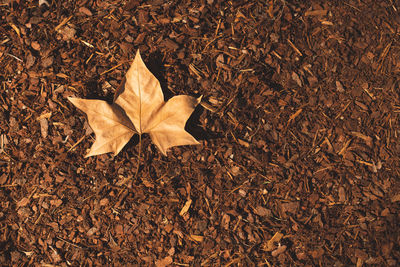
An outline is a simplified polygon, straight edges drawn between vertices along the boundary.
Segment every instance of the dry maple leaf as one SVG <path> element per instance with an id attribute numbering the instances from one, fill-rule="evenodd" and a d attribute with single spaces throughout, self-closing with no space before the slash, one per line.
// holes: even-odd
<path id="1" fill-rule="evenodd" d="M 148 133 L 154 143 L 165 156 L 168 148 L 175 146 L 199 144 L 197 140 L 184 129 L 186 122 L 195 108 L 200 102 L 201 98 L 196 98 L 185 95 L 181 95 L 175 96 L 165 102 L 159 81 L 156 78 L 146 67 L 138 51 L 133 62 L 126 75 L 126 79 L 125 86 L 116 92 L 115 101 L 111 104 L 101 100 L 91 100 L 76 98 L 68 98 L 75 106 L 87 114 L 89 124 L 92 128 L 96 136 L 96 141 L 95 141 L 86 157 L 112 152 L 117 155 L 135 133 L 141 134 Z"/>

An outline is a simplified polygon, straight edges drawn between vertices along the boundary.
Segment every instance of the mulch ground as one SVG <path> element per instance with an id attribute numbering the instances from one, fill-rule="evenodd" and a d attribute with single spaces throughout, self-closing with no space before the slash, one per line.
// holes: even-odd
<path id="1" fill-rule="evenodd" d="M 24 266 L 96 266 L 100 265 L 215 266 L 369 266 L 395 266 L 400 264 L 399 208 L 400 202 L 400 89 L 400 3 L 390 0 L 307 1 L 281 0 L 255 1 L 142 1 L 138 0 L 124 1 L 19 1 L 0 2 L 0 260 L 3 265 Z M 149 136 L 143 136 L 143 154 L 138 158 L 138 138 L 134 138 L 116 157 L 109 154 L 83 158 L 95 139 L 84 114 L 65 99 L 70 96 L 111 100 L 138 49 L 150 69 L 160 81 L 167 96 L 180 94 L 203 95 L 203 101 L 189 120 L 188 129 L 202 145 L 175 147 L 164 157 L 151 142 Z"/>

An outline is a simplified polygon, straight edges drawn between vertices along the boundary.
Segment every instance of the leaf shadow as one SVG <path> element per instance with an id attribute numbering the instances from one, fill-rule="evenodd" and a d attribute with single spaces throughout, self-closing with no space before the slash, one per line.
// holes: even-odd
<path id="1" fill-rule="evenodd" d="M 0 246 L 1 256 L 5 261 L 3 262 L 11 262 L 11 254 L 12 252 L 17 250 L 16 246 L 15 246 L 14 242 L 7 241 L 3 242 L 4 241 L 0 242 Z"/>
<path id="2" fill-rule="evenodd" d="M 86 88 L 86 99 L 98 99 L 108 101 L 106 102 L 111 103 L 113 100 L 113 96 L 112 92 L 110 92 L 105 95 L 104 92 L 101 87 L 99 81 L 99 77 L 94 77 L 90 79 L 84 84 L 84 88 Z"/>
<path id="3" fill-rule="evenodd" d="M 254 67 L 255 72 L 254 73 L 258 78 L 258 79 L 266 84 L 272 89 L 275 91 L 279 92 L 284 91 L 284 89 L 281 84 L 277 83 L 273 81 L 273 76 L 277 71 L 276 69 L 259 61 L 258 60 L 256 64 Z"/>
<path id="4" fill-rule="evenodd" d="M 167 81 L 165 78 L 165 68 L 163 62 L 163 55 L 158 51 L 156 51 L 150 54 L 149 54 L 146 60 L 144 60 L 145 64 L 152 74 L 157 78 L 160 83 L 164 96 L 164 100 L 167 101 L 172 97 L 175 95 L 168 89 Z"/>
<path id="5" fill-rule="evenodd" d="M 189 118 L 185 126 L 185 130 L 198 140 L 204 140 L 219 139 L 223 137 L 217 133 L 212 132 L 208 130 L 204 130 L 200 125 L 200 117 L 203 112 L 204 112 L 204 108 L 200 105 L 196 107 L 194 111 Z"/>
<path id="6" fill-rule="evenodd" d="M 149 54 L 146 61 L 144 60 L 145 64 L 152 74 L 159 80 L 164 96 L 164 100 L 167 101 L 175 95 L 168 89 L 167 79 L 166 81 L 165 76 L 165 68 L 163 62 L 163 55 L 158 51 Z M 189 118 L 185 126 L 185 130 L 189 132 L 192 135 L 198 140 L 205 140 L 219 138 L 218 136 L 211 132 L 204 130 L 200 125 L 199 121 L 201 114 L 205 111 L 199 104 Z"/>
<path id="7" fill-rule="evenodd" d="M 133 157 L 134 156 L 133 154 L 134 152 L 132 148 L 137 146 L 139 143 L 139 135 L 136 133 L 135 133 L 124 147 L 123 149 L 127 152 L 129 153 L 129 157 Z"/>

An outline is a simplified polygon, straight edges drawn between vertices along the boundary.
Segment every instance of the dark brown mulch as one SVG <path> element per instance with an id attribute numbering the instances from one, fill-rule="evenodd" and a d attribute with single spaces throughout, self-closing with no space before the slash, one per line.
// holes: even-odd
<path id="1" fill-rule="evenodd" d="M 21 1 L 0 4 L 0 261 L 3 265 L 90 266 L 94 265 L 221 266 L 241 265 L 274 266 L 335 266 L 364 265 L 395 266 L 399 264 L 400 144 L 400 89 L 400 7 L 397 1 L 285 1 L 281 0 L 259 1 L 115 1 Z M 66 96 L 111 99 L 137 50 L 162 84 L 167 95 L 186 94 L 203 97 L 204 101 L 189 121 L 190 131 L 201 141 L 202 145 L 173 148 L 165 158 L 144 135 L 142 158 L 138 158 L 137 138 L 131 141 L 116 158 L 108 155 L 83 158 L 94 137 L 83 113 L 66 101 Z"/>

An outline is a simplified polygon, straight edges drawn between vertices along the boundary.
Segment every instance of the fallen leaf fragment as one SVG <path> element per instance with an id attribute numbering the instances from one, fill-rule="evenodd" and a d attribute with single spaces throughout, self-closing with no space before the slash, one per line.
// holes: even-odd
<path id="1" fill-rule="evenodd" d="M 126 83 L 115 93 L 114 103 L 110 104 L 101 100 L 89 100 L 77 98 L 68 98 L 75 106 L 87 114 L 89 124 L 93 130 L 96 136 L 96 140 L 86 157 L 112 152 L 116 156 L 135 133 L 142 134 L 148 132 L 153 142 L 165 156 L 168 148 L 175 146 L 200 144 L 197 140 L 184 129 L 186 122 L 195 108 L 201 102 L 201 97 L 197 98 L 185 95 L 174 96 L 165 103 L 159 80 L 147 69 L 138 51 L 134 60 L 126 75 Z"/>

